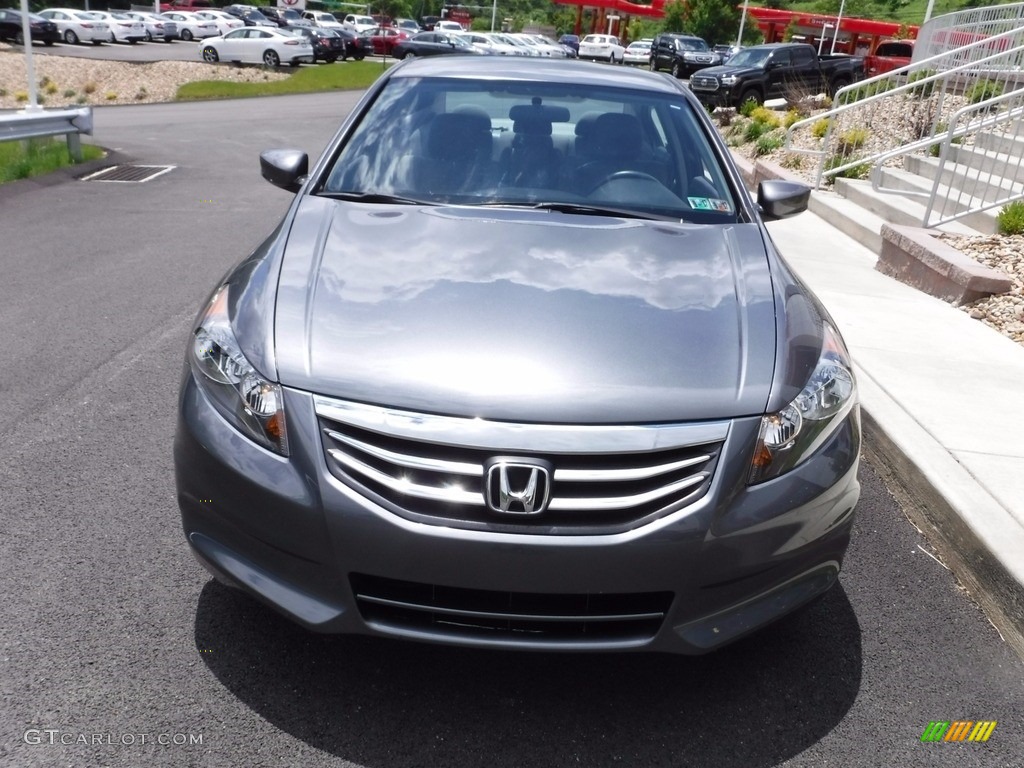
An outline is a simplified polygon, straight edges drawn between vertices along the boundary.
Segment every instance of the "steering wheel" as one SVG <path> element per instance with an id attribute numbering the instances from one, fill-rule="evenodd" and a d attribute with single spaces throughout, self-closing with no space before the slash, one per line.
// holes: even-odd
<path id="1" fill-rule="evenodd" d="M 585 194 L 589 195 L 606 185 L 616 181 L 629 179 L 641 181 L 648 181 L 662 186 L 660 181 L 650 174 L 641 171 L 633 170 L 621 170 L 608 175 L 589 188 Z"/>

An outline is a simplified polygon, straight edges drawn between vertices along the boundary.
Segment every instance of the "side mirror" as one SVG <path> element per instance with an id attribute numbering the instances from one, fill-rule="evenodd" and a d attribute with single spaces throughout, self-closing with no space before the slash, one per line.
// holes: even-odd
<path id="1" fill-rule="evenodd" d="M 308 156 L 304 151 L 293 149 L 275 149 L 263 151 L 260 155 L 260 165 L 262 177 L 271 183 L 290 192 L 297 193 L 301 188 L 308 174 Z"/>
<path id="2" fill-rule="evenodd" d="M 771 221 L 790 217 L 800 213 L 807 209 L 812 188 L 804 184 L 796 182 L 774 179 L 759 182 L 757 193 L 757 202 L 764 221 Z"/>

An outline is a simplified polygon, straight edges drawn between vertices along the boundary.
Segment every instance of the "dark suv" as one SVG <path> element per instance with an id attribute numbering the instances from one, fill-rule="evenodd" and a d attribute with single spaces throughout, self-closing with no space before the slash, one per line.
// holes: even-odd
<path id="1" fill-rule="evenodd" d="M 311 22 L 307 19 L 303 18 L 299 12 L 290 8 L 279 8 L 271 6 L 258 7 L 259 12 L 279 27 L 304 27 L 308 28 L 313 26 Z"/>
<path id="2" fill-rule="evenodd" d="M 711 50 L 704 39 L 694 36 L 670 33 L 663 33 L 656 36 L 651 48 L 650 67 L 652 71 L 667 69 L 678 79 L 686 78 L 701 69 L 722 64 L 722 56 Z"/>

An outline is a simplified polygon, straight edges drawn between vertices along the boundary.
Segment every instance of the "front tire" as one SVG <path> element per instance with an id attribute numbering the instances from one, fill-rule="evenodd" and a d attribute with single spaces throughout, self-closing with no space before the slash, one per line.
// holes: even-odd
<path id="1" fill-rule="evenodd" d="M 189 29 L 184 29 L 180 34 L 183 41 L 189 42 L 193 40 L 193 34 Z"/>
<path id="2" fill-rule="evenodd" d="M 65 43 L 72 45 L 76 45 L 80 42 L 78 37 L 74 31 L 69 29 L 65 31 L 63 38 Z"/>
<path id="3" fill-rule="evenodd" d="M 112 44 L 116 43 L 117 42 L 115 34 L 112 31 L 109 36 L 108 41 Z"/>
<path id="4" fill-rule="evenodd" d="M 416 57 L 416 53 L 412 51 L 408 51 L 406 52 L 405 52 L 402 58 L 414 58 Z"/>
<path id="5" fill-rule="evenodd" d="M 150 31 L 146 30 L 144 41 L 148 43 L 154 42 L 153 41 L 153 37 Z"/>
<path id="6" fill-rule="evenodd" d="M 202 59 L 208 63 L 217 63 L 219 60 L 219 56 L 216 50 L 211 46 L 205 46 L 202 52 Z"/>
<path id="7" fill-rule="evenodd" d="M 677 61 L 672 63 L 671 73 L 674 78 L 679 79 L 683 79 L 684 75 L 683 69 L 680 63 Z"/>
<path id="8" fill-rule="evenodd" d="M 270 67 L 276 67 L 280 66 L 280 58 L 276 52 L 272 50 L 266 50 L 263 55 L 262 60 L 265 66 Z"/>
<path id="9" fill-rule="evenodd" d="M 659 71 L 657 66 L 655 58 L 651 58 L 649 62 L 649 67 L 650 71 L 655 72 Z"/>
<path id="10" fill-rule="evenodd" d="M 740 96 L 737 102 L 737 109 L 741 108 L 743 104 L 749 101 L 753 101 L 757 107 L 763 105 L 763 97 L 760 91 L 756 88 L 748 88 L 741 92 Z"/>
<path id="11" fill-rule="evenodd" d="M 24 46 L 25 41 L 22 30 L 18 30 L 15 35 L 14 41 L 15 45 Z"/>

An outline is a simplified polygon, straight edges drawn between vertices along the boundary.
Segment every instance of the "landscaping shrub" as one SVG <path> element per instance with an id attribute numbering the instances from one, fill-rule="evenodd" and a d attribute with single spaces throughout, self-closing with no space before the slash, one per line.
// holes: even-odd
<path id="1" fill-rule="evenodd" d="M 812 124 L 811 129 L 813 137 L 820 139 L 824 137 L 828 130 L 831 121 L 827 118 L 821 118 Z"/>
<path id="2" fill-rule="evenodd" d="M 1014 201 L 1002 207 L 997 216 L 997 227 L 1000 234 L 1007 235 L 1013 235 L 1024 234 L 1024 201 Z"/>
<path id="3" fill-rule="evenodd" d="M 933 93 L 935 85 L 933 81 L 912 87 L 908 92 L 911 96 L 922 99 L 930 97 Z M 910 74 L 907 81 L 909 83 L 915 83 L 930 77 L 935 74 L 934 70 L 920 70 Z"/>
<path id="4" fill-rule="evenodd" d="M 738 111 L 740 115 L 750 118 L 755 109 L 759 109 L 759 105 L 752 99 L 748 99 L 739 106 Z"/>
<path id="5" fill-rule="evenodd" d="M 781 148 L 785 143 L 785 137 L 776 133 L 769 133 L 758 138 L 755 145 L 755 154 L 759 156 L 767 155 L 776 150 Z"/>
<path id="6" fill-rule="evenodd" d="M 753 109 L 749 116 L 754 122 L 760 123 L 768 126 L 771 128 L 776 128 L 781 124 L 780 119 L 774 111 L 762 106 L 760 106 Z"/>

